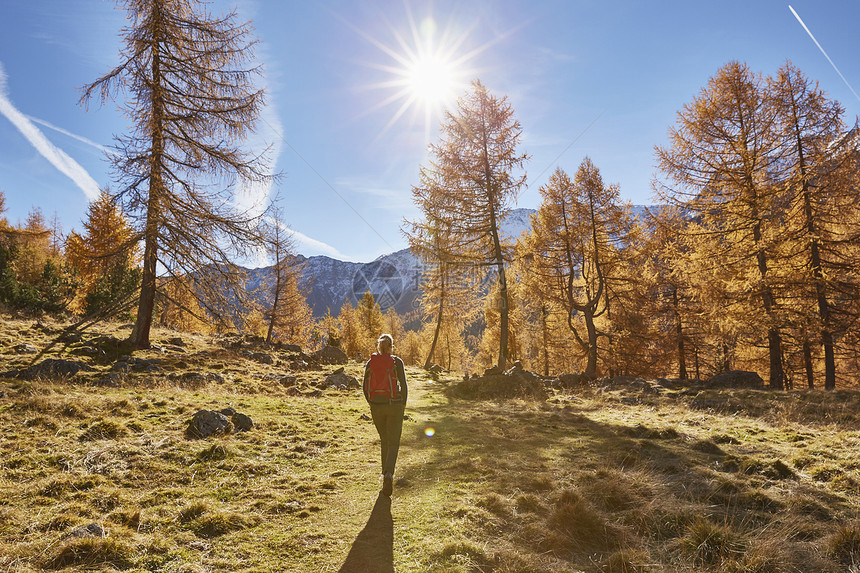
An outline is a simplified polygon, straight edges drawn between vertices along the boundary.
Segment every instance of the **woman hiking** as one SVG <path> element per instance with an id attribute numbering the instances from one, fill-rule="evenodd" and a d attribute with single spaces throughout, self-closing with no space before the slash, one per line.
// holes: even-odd
<path id="1" fill-rule="evenodd" d="M 382 493 L 387 496 L 391 496 L 393 489 L 393 477 L 400 443 L 405 405 L 407 401 L 408 391 L 403 361 L 398 357 L 391 354 L 393 349 L 393 337 L 389 334 L 381 334 L 377 341 L 377 353 L 372 354 L 365 368 L 363 387 L 364 395 L 370 406 L 372 418 L 380 438 L 383 481 Z"/>

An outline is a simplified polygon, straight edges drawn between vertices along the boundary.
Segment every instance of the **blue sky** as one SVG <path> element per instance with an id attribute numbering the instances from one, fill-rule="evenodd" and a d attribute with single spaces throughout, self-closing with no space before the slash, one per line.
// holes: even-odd
<path id="1" fill-rule="evenodd" d="M 347 260 L 366 261 L 407 246 L 399 230 L 403 217 L 416 218 L 410 192 L 427 157 L 427 144 L 438 139 L 439 102 L 426 106 L 421 87 L 404 91 L 396 82 L 409 68 L 409 52 L 443 53 L 457 93 L 477 77 L 496 95 L 507 95 L 523 128 L 523 149 L 532 156 L 527 166 L 529 188 L 519 196 L 518 207 L 537 208 L 540 188 L 557 165 L 572 173 L 587 154 L 598 167 L 607 183 L 619 183 L 623 198 L 638 204 L 652 203 L 650 181 L 654 173 L 653 146 L 663 144 L 677 112 L 729 60 L 746 61 L 754 71 L 772 74 L 789 58 L 844 107 L 849 125 L 860 112 L 860 63 L 856 22 L 860 21 L 860 1 L 791 0 L 791 5 L 831 60 L 831 64 L 788 7 L 790 3 L 765 0 L 722 1 L 500 0 L 449 1 L 219 0 L 209 5 L 215 14 L 235 6 L 241 20 L 252 20 L 259 42 L 255 54 L 264 67 L 268 104 L 249 147 L 271 144 L 276 170 L 285 175 L 273 188 L 252 190 L 257 196 L 278 195 L 287 221 L 296 233 L 297 249 L 305 255 L 323 254 Z M 6 193 L 9 221 L 20 222 L 37 205 L 50 220 L 56 213 L 66 232 L 81 228 L 88 201 L 98 186 L 113 186 L 103 149 L 129 126 L 114 104 L 78 106 L 79 88 L 117 65 L 124 13 L 108 0 L 4 0 L 0 28 L 0 189 Z"/>

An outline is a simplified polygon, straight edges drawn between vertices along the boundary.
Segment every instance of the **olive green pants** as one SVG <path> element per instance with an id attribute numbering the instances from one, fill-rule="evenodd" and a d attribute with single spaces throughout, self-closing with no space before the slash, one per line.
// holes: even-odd
<path id="1" fill-rule="evenodd" d="M 371 403 L 371 410 L 372 419 L 380 437 L 382 474 L 394 474 L 395 466 L 397 460 L 402 430 L 404 411 L 404 403 L 393 403 L 375 404 Z"/>

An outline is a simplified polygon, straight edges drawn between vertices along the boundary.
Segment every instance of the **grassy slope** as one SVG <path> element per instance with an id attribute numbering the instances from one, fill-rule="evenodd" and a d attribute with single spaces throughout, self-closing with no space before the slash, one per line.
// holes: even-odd
<path id="1" fill-rule="evenodd" d="M 422 371 L 409 368 L 410 400 L 394 497 L 380 498 L 376 436 L 359 392 L 331 390 L 318 397 L 294 396 L 270 374 L 284 375 L 287 356 L 273 353 L 283 364 L 262 365 L 199 336 L 181 335 L 189 346 L 187 354 L 135 353 L 135 357 L 161 357 L 164 373 L 126 375 L 119 388 L 95 387 L 115 357 L 93 361 L 98 371 L 67 381 L 0 379 L 0 571 L 34 571 L 52 567 L 68 570 L 241 571 L 537 572 L 545 571 L 846 571 L 860 556 L 858 519 L 860 399 L 856 393 L 684 392 L 678 389 L 645 394 L 629 387 L 603 392 L 592 389 L 553 394 L 548 401 L 472 401 L 449 398 L 454 377 L 433 381 Z M 182 431 L 195 410 L 228 406 L 250 415 L 258 425 L 250 432 L 202 441 L 185 439 Z M 38 329 L 31 321 L 4 320 L 0 336 L 0 364 L 22 366 L 27 358 L 12 353 L 12 346 L 26 340 L 42 348 L 59 332 L 57 324 Z M 217 372 L 225 380 L 192 387 L 167 375 L 188 372 Z M 100 521 L 109 532 L 106 539 L 65 537 L 74 527 Z M 326 370 L 298 374 L 300 383 L 323 380 Z M 88 343 L 53 347 L 60 356 Z M 358 377 L 361 366 L 351 362 L 346 371 Z M 176 333 L 157 333 L 165 340 Z"/>

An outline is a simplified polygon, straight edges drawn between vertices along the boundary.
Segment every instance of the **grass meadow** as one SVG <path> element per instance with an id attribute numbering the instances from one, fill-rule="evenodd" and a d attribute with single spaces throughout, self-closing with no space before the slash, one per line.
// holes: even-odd
<path id="1" fill-rule="evenodd" d="M 547 398 L 464 399 L 456 391 L 462 374 L 434 376 L 409 367 L 410 397 L 393 497 L 381 496 L 377 438 L 360 390 L 322 389 L 319 384 L 336 366 L 291 373 L 289 354 L 266 348 L 274 363 L 260 363 L 258 355 L 225 346 L 213 337 L 156 330 L 154 342 L 164 348 L 133 353 L 136 359 L 158 361 L 158 369 L 109 375 L 116 360 L 128 351 L 115 342 L 129 334 L 123 325 L 105 325 L 73 342 L 56 343 L 64 324 L 4 317 L 0 325 L 0 370 L 19 368 L 48 357 L 79 360 L 93 368 L 71 377 L 0 378 L 0 571 L 331 572 L 535 573 L 542 572 L 860 572 L 860 457 L 860 393 L 853 391 L 822 392 L 716 391 L 683 384 L 597 385 L 548 392 Z M 186 438 L 185 428 L 196 410 L 232 407 L 255 420 L 252 430 L 203 440 Z M 19 354 L 14 348 L 26 341 L 44 354 Z M 360 377 L 362 364 L 349 362 L 345 373 Z"/>

